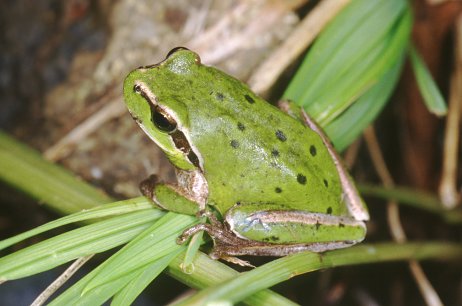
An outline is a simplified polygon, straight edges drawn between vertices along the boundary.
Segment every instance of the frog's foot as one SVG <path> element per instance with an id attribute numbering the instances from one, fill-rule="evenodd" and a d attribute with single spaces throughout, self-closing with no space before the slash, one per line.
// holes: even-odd
<path id="1" fill-rule="evenodd" d="M 182 244 L 188 239 L 195 234 L 200 231 L 205 231 L 214 239 L 215 245 L 212 251 L 209 255 L 212 259 L 222 259 L 229 262 L 242 266 L 255 267 L 248 262 L 233 256 L 230 256 L 225 252 L 222 251 L 232 248 L 234 243 L 234 248 L 241 243 L 243 239 L 239 238 L 233 234 L 228 231 L 224 230 L 222 223 L 218 221 L 212 213 L 213 217 L 211 222 L 214 224 L 199 224 L 190 228 L 186 229 L 177 239 L 177 244 Z"/>
<path id="2" fill-rule="evenodd" d="M 216 215 L 217 214 L 215 214 L 207 208 L 206 209 L 200 210 L 196 215 L 196 217 L 200 219 L 205 218 L 207 218 L 210 222 L 212 226 L 220 228 L 223 228 L 223 223 L 219 221 Z"/>
<path id="3" fill-rule="evenodd" d="M 187 229 L 177 238 L 177 243 L 182 244 L 188 239 L 195 234 L 200 231 L 204 231 L 208 233 L 214 240 L 217 240 L 225 244 L 230 244 L 232 245 L 237 243 L 241 239 L 237 237 L 233 234 L 225 230 L 222 224 L 217 220 L 216 221 L 220 225 L 201 223 Z"/>

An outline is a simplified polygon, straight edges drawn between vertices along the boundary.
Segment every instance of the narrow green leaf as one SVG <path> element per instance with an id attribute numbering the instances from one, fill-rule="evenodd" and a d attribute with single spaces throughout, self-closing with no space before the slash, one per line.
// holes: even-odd
<path id="1" fill-rule="evenodd" d="M 371 117 L 375 118 L 383 108 L 391 95 L 399 78 L 402 68 L 404 60 L 404 55 L 387 73 L 385 73 L 376 85 L 372 87 L 344 112 L 332 122 L 327 125 L 324 129 L 327 135 L 335 135 L 335 146 L 338 151 L 342 151 L 357 138 L 370 123 Z"/>
<path id="2" fill-rule="evenodd" d="M 133 238 L 151 225 L 153 221 L 159 218 L 164 213 L 153 209 L 135 212 L 116 217 L 70 231 L 36 244 L 1 258 L 0 259 L 0 280 L 8 280 L 15 279 L 35 274 L 52 268 L 77 258 L 91 254 L 105 251 L 125 243 Z"/>
<path id="3" fill-rule="evenodd" d="M 98 267 L 84 277 L 48 304 L 49 306 L 74 305 L 87 305 L 91 306 L 96 305 L 101 305 L 111 297 L 118 292 L 140 273 L 141 273 L 144 267 L 127 274 L 117 279 L 107 283 L 84 295 L 81 293 L 91 278 L 94 278 L 101 270 L 104 264 L 104 263 Z"/>
<path id="4" fill-rule="evenodd" d="M 411 62 L 416 79 L 420 92 L 429 111 L 434 114 L 438 116 L 442 116 L 446 115 L 447 111 L 446 104 L 442 95 L 434 81 L 428 69 L 414 47 L 412 46 L 409 51 Z"/>
<path id="5" fill-rule="evenodd" d="M 203 232 L 199 232 L 194 235 L 190 240 L 188 244 L 188 247 L 183 260 L 182 267 L 184 273 L 192 273 L 194 269 L 194 260 L 196 256 L 203 241 Z"/>
<path id="6" fill-rule="evenodd" d="M 352 141 L 358 134 L 357 130 L 362 129 L 375 119 L 378 112 L 371 112 L 362 117 L 363 124 L 357 129 L 350 131 L 347 127 L 351 126 L 352 122 L 345 122 L 351 115 L 342 116 L 353 107 L 364 94 L 380 81 L 384 79 L 384 75 L 396 66 L 402 59 L 408 44 L 412 20 L 410 8 L 405 0 L 380 0 L 376 1 L 356 0 L 350 3 L 325 29 L 317 39 L 305 58 L 302 64 L 286 90 L 283 97 L 294 101 L 301 106 L 323 127 L 327 127 L 335 121 L 336 129 L 328 128 L 328 135 L 337 147 L 344 147 Z M 377 104 L 372 99 L 366 99 L 362 101 L 361 110 L 366 108 L 380 110 L 385 102 L 378 106 L 365 104 Z M 390 88 L 381 85 L 375 88 L 376 94 L 380 88 L 391 92 Z M 382 96 L 388 96 L 385 91 Z"/>
<path id="7" fill-rule="evenodd" d="M 7 239 L 0 241 L 0 250 L 26 239 L 47 231 L 69 224 L 82 221 L 124 214 L 145 209 L 154 209 L 152 203 L 144 197 L 137 198 L 106 204 L 87 210 L 86 210 L 52 221 L 28 231 Z"/>
<path id="8" fill-rule="evenodd" d="M 187 246 L 181 246 L 176 243 L 176 239 L 180 234 L 182 230 L 197 223 L 197 219 L 193 217 L 185 215 L 181 215 L 170 212 L 166 214 L 153 225 L 144 232 L 131 241 L 112 257 L 106 261 L 104 268 L 86 286 L 83 293 L 90 291 L 108 282 L 118 278 L 142 266 L 146 266 L 158 259 Z"/>
<path id="9" fill-rule="evenodd" d="M 237 271 L 218 261 L 213 260 L 202 252 L 198 252 L 194 261 L 195 269 L 189 274 L 185 274 L 182 269 L 181 266 L 183 262 L 183 254 L 175 258 L 170 264 L 166 272 L 190 287 L 200 289 L 206 288 L 224 282 L 225 280 L 229 280 L 239 275 Z M 287 305 L 298 305 L 286 298 L 268 289 L 265 289 L 247 297 L 243 302 L 248 305 L 282 306 Z"/>
<path id="10" fill-rule="evenodd" d="M 322 269 L 355 264 L 364 264 L 374 262 L 382 262 L 413 259 L 418 260 L 433 258 L 451 260 L 460 260 L 462 253 L 462 244 L 446 243 L 408 243 L 404 244 L 388 243 L 371 245 L 364 244 L 353 247 L 326 252 L 321 254 L 317 253 L 305 252 L 294 254 L 277 259 L 220 284 L 203 290 L 192 296 L 173 305 L 207 305 L 224 301 L 229 301 L 236 303 L 262 289 L 267 288 L 300 274 Z"/>
<path id="11" fill-rule="evenodd" d="M 112 301 L 111 305 L 116 306 L 120 306 L 131 305 L 137 297 L 170 263 L 176 256 L 183 251 L 180 247 L 178 250 L 171 253 L 161 258 L 150 264 L 143 269 L 138 269 L 139 271 L 138 275 L 131 280 L 124 288 L 115 295 Z"/>
<path id="12" fill-rule="evenodd" d="M 40 153 L 22 144 L 0 131 L 0 179 L 12 186 L 22 191 L 38 201 L 49 205 L 55 210 L 63 214 L 70 214 L 84 209 L 88 209 L 104 203 L 112 202 L 112 200 L 101 191 L 76 178 L 73 174 L 58 165 L 53 164 L 43 159 Z"/>

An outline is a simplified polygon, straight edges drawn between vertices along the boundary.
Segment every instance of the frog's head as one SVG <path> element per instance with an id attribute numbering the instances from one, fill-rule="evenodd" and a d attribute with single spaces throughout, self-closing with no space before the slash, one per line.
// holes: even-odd
<path id="1" fill-rule="evenodd" d="M 189 129 L 188 111 L 184 102 L 185 98 L 180 96 L 184 89 L 189 87 L 188 82 L 194 70 L 200 63 L 200 58 L 196 53 L 184 48 L 176 48 L 170 52 L 165 60 L 158 64 L 139 68 L 131 72 L 126 78 L 124 84 L 124 94 L 125 102 L 133 118 L 149 137 L 162 149 L 173 164 L 177 167 L 185 170 L 202 169 L 202 160 L 198 150 L 191 144 Z"/>

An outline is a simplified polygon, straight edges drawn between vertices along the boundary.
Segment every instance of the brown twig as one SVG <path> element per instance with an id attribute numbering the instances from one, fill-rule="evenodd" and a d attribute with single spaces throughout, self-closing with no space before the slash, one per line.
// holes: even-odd
<path id="1" fill-rule="evenodd" d="M 227 14 L 222 17 L 217 23 L 187 43 L 186 46 L 194 50 L 198 53 L 210 64 L 216 63 L 230 56 L 240 50 L 247 49 L 253 46 L 248 42 L 255 42 L 272 28 L 281 23 L 282 17 L 287 13 L 307 1 L 305 0 L 278 1 L 260 1 L 260 4 L 250 1 L 242 1 Z M 243 22 L 239 21 L 245 16 L 252 15 L 252 10 L 256 11 L 252 17 L 253 21 L 249 22 L 247 20 Z M 242 23 L 245 27 L 239 31 L 232 31 L 233 28 Z"/>
<path id="2" fill-rule="evenodd" d="M 460 196 L 457 190 L 458 151 L 459 145 L 460 132 L 459 128 L 460 124 L 460 117 L 462 109 L 462 21 L 462 16 L 459 16 L 456 25 L 456 35 L 455 70 L 451 77 L 449 103 L 446 124 L 444 141 L 443 164 L 441 179 L 439 187 L 439 195 L 442 203 L 447 209 L 451 209 L 460 204 Z"/>
<path id="3" fill-rule="evenodd" d="M 47 149 L 43 154 L 45 158 L 51 161 L 56 161 L 65 157 L 72 153 L 72 150 L 77 143 L 95 131 L 106 122 L 118 117 L 125 113 L 126 109 L 124 104 L 120 98 L 109 98 L 110 102 L 106 103 L 102 108 L 72 129 L 72 130 L 52 146 Z"/>
<path id="4" fill-rule="evenodd" d="M 250 87 L 259 94 L 266 93 L 275 82 L 282 72 L 303 52 L 326 25 L 344 6 L 350 2 L 350 0 L 326 0 L 320 2 L 304 19 L 278 49 L 275 50 L 256 70 L 250 78 L 248 82 Z"/>
<path id="5" fill-rule="evenodd" d="M 31 306 L 39 306 L 44 304 L 63 284 L 76 272 L 90 259 L 95 255 L 93 254 L 78 259 L 68 268 L 54 281 L 31 303 Z"/>
<path id="6" fill-rule="evenodd" d="M 365 130 L 364 135 L 369 152 L 375 168 L 384 186 L 390 188 L 394 187 L 394 182 L 392 177 L 388 170 L 385 162 L 373 127 L 371 125 Z M 423 270 L 418 262 L 414 260 L 409 260 L 409 266 L 410 270 L 415 280 L 418 285 L 419 289 L 425 300 L 427 305 L 436 306 L 443 305 L 438 295 L 426 277 Z M 400 221 L 399 209 L 396 201 L 389 201 L 387 207 L 388 222 L 391 233 L 394 240 L 399 243 L 405 243 L 407 239 Z"/>

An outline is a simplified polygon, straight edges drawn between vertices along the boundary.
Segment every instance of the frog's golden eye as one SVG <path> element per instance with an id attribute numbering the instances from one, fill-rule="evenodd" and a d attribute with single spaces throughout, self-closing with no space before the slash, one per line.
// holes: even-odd
<path id="1" fill-rule="evenodd" d="M 176 131 L 177 125 L 177 123 L 170 117 L 158 110 L 154 107 L 152 110 L 151 118 L 153 123 L 158 129 L 167 133 L 170 134 Z"/>

